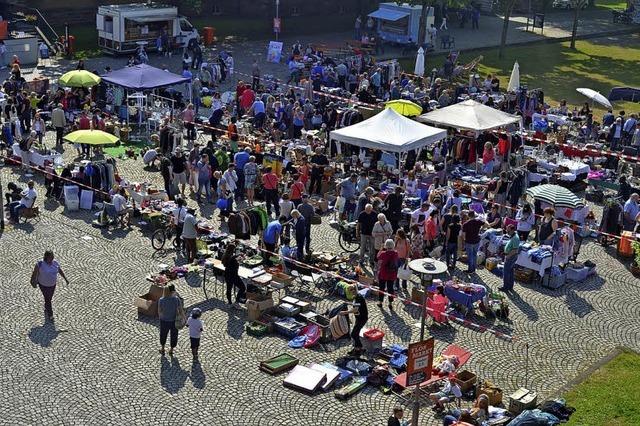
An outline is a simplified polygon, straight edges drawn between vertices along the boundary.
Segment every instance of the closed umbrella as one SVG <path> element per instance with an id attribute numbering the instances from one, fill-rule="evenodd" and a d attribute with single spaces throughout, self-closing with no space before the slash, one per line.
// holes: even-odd
<path id="1" fill-rule="evenodd" d="M 416 61 L 414 70 L 414 74 L 421 76 L 424 76 L 425 66 L 424 50 L 421 46 L 417 53 Z"/>
<path id="2" fill-rule="evenodd" d="M 101 79 L 100 77 L 88 71 L 84 70 L 74 70 L 64 74 L 58 79 L 58 83 L 64 86 L 71 87 L 91 87 L 96 85 L 100 83 Z"/>
<path id="3" fill-rule="evenodd" d="M 99 130 L 79 130 L 68 134 L 63 138 L 66 140 L 75 143 L 97 146 L 100 145 L 109 145 L 114 144 L 120 139 L 115 136 L 106 132 Z"/>
<path id="4" fill-rule="evenodd" d="M 593 101 L 598 103 L 608 108 L 612 108 L 611 104 L 607 98 L 598 92 L 592 89 L 586 88 L 576 88 L 577 91 Z"/>
<path id="5" fill-rule="evenodd" d="M 546 184 L 533 187 L 526 190 L 526 193 L 534 198 L 534 199 L 545 202 L 557 208 L 565 208 L 576 209 L 584 207 L 584 202 L 569 190 L 559 185 Z"/>
<path id="6" fill-rule="evenodd" d="M 410 101 L 401 99 L 399 100 L 394 100 L 390 101 L 385 104 L 386 108 L 389 108 L 404 116 L 416 116 L 422 114 L 422 107 Z"/>
<path id="7" fill-rule="evenodd" d="M 517 61 L 514 64 L 508 85 L 507 90 L 507 91 L 512 92 L 513 92 L 517 91 L 520 87 L 520 78 L 519 65 Z"/>

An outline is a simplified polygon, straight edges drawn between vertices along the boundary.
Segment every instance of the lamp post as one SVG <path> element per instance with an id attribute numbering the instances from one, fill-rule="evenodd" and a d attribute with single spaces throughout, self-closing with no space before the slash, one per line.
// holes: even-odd
<path id="1" fill-rule="evenodd" d="M 275 22 L 274 23 L 275 36 L 275 40 L 278 41 L 279 34 L 280 30 L 279 15 L 279 10 L 280 0 L 275 0 L 275 1 L 276 8 L 275 19 L 278 23 L 278 27 L 276 29 Z"/>

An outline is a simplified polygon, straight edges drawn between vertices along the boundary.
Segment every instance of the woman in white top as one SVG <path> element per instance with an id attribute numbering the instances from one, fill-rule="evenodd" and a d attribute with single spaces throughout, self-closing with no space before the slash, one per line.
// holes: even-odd
<path id="1" fill-rule="evenodd" d="M 43 260 L 37 262 L 32 273 L 31 283 L 35 288 L 36 284 L 40 289 L 44 298 L 44 308 L 46 318 L 52 321 L 54 320 L 52 306 L 52 300 L 56 287 L 58 274 L 69 284 L 68 280 L 57 261 L 54 260 L 54 255 L 52 251 L 48 250 L 44 252 Z"/>
<path id="2" fill-rule="evenodd" d="M 372 232 L 372 236 L 374 237 L 374 248 L 376 252 L 382 249 L 386 240 L 391 239 L 393 234 L 393 230 L 391 224 L 387 220 L 385 214 L 381 213 L 377 215 L 378 221 L 374 225 Z"/>
<path id="3" fill-rule="evenodd" d="M 517 232 L 519 237 L 522 242 L 526 242 L 528 238 L 530 232 L 535 224 L 535 215 L 530 204 L 526 203 L 517 213 L 515 219 L 518 221 L 517 226 Z"/>
<path id="4" fill-rule="evenodd" d="M 415 175 L 413 171 L 409 171 L 411 172 L 408 172 L 408 177 L 405 179 L 404 184 L 404 191 L 407 197 L 411 197 L 416 195 L 418 187 L 418 181 L 419 180 L 415 179 Z"/>
<path id="5" fill-rule="evenodd" d="M 34 120 L 32 124 L 32 129 L 35 131 L 40 145 L 42 144 L 43 138 L 46 131 L 46 127 L 45 122 L 41 117 L 39 112 L 37 112 L 34 117 Z"/>

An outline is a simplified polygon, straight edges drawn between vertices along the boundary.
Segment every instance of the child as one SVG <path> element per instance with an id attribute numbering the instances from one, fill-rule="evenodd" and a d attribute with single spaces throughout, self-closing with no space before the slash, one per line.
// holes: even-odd
<path id="1" fill-rule="evenodd" d="M 198 351 L 200 343 L 200 339 L 203 328 L 203 322 L 199 319 L 201 315 L 201 310 L 198 308 L 194 308 L 191 313 L 191 316 L 187 320 L 187 325 L 189 329 L 190 340 L 192 353 L 194 362 L 198 362 Z"/>

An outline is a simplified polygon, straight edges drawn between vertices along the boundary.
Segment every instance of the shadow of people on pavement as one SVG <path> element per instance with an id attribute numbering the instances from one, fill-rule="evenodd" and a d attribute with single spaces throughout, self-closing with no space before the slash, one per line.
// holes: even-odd
<path id="1" fill-rule="evenodd" d="M 175 357 L 169 357 L 163 356 L 161 360 L 161 366 L 160 379 L 162 387 L 170 394 L 176 394 L 179 390 L 183 388 L 189 375 L 186 371 L 182 369 L 177 358 Z"/>
<path id="2" fill-rule="evenodd" d="M 204 373 L 200 362 L 193 362 L 191 370 L 190 377 L 194 387 L 198 389 L 204 389 L 205 387 L 206 377 Z"/>
<path id="3" fill-rule="evenodd" d="M 32 342 L 37 344 L 43 347 L 49 347 L 53 341 L 59 334 L 59 330 L 56 329 L 55 324 L 47 320 L 43 325 L 34 327 L 30 330 L 28 334 L 29 338 Z"/>

